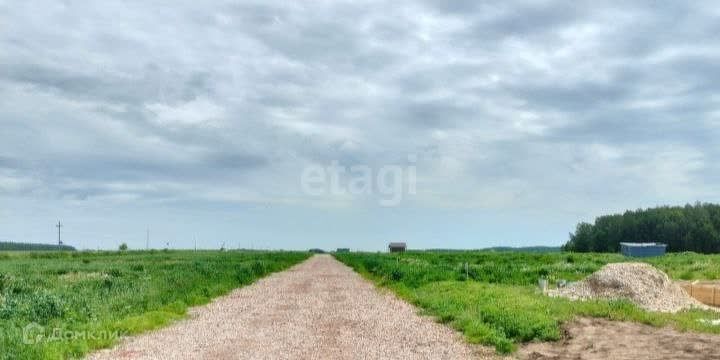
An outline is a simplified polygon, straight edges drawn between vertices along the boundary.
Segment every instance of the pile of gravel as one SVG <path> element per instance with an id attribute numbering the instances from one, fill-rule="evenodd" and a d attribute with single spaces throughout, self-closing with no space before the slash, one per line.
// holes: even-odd
<path id="1" fill-rule="evenodd" d="M 700 308 L 709 308 L 687 294 L 680 286 L 676 284 L 663 272 L 646 263 L 613 263 L 605 266 L 582 281 L 568 285 L 567 287 L 551 291 L 549 295 L 566 297 L 575 300 L 600 299 L 626 299 L 649 311 L 668 312 L 672 313 L 695 307 Z"/>

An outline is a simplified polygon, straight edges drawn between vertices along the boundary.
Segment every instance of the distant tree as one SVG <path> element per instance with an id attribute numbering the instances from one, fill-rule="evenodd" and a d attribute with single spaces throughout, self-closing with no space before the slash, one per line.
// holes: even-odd
<path id="1" fill-rule="evenodd" d="M 122 243 L 119 247 L 119 250 L 122 251 L 127 251 L 128 249 L 128 245 L 126 243 Z"/>
<path id="2" fill-rule="evenodd" d="M 66 245 L 48 244 L 22 243 L 6 242 L 0 242 L 0 251 L 73 251 L 77 250 L 74 247 Z"/>
<path id="3" fill-rule="evenodd" d="M 581 252 L 586 252 L 593 251 L 592 247 L 593 243 L 591 238 L 592 234 L 593 225 L 583 222 L 577 225 L 575 233 L 570 233 L 570 241 L 565 245 L 564 250 L 576 251 Z"/>
<path id="4" fill-rule="evenodd" d="M 702 253 L 715 253 L 720 252 L 720 205 L 697 203 L 680 207 L 662 207 L 634 210 L 629 210 L 622 214 L 607 215 L 598 217 L 593 224 L 587 223 L 581 223 L 577 225 L 575 232 L 570 234 L 568 242 L 563 246 L 563 250 L 581 252 L 618 252 L 620 242 L 658 242 L 667 244 L 668 252 L 692 251 Z"/>

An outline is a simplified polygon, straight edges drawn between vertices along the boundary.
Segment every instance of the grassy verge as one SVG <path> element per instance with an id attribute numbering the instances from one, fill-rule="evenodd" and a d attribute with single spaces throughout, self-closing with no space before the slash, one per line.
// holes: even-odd
<path id="1" fill-rule="evenodd" d="M 0 253 L 0 354 L 0 359 L 53 359 L 78 358 L 94 349 L 110 346 L 121 336 L 135 334 L 160 327 L 184 316 L 188 307 L 203 304 L 238 287 L 248 284 L 272 272 L 283 270 L 307 258 L 309 254 L 286 252 L 149 251 L 145 252 Z"/>
<path id="2" fill-rule="evenodd" d="M 573 302 L 563 299 L 546 297 L 538 293 L 534 284 L 541 275 L 555 281 L 560 279 L 577 280 L 590 274 L 608 262 L 627 261 L 627 259 L 616 255 L 600 254 L 536 254 L 481 252 L 438 253 L 428 252 L 411 252 L 403 254 L 336 254 L 338 259 L 378 284 L 388 288 L 433 316 L 462 332 L 470 342 L 495 346 L 498 352 L 505 353 L 514 351 L 519 343 L 538 340 L 543 341 L 559 340 L 562 335 L 561 324 L 578 315 L 639 322 L 655 326 L 672 326 L 680 330 L 720 333 L 720 328 L 698 320 L 720 318 L 718 313 L 695 310 L 672 314 L 664 314 L 647 312 L 626 301 L 603 301 Z M 679 254 L 650 260 L 655 265 L 674 276 L 696 278 L 718 273 L 720 266 L 717 255 Z"/>

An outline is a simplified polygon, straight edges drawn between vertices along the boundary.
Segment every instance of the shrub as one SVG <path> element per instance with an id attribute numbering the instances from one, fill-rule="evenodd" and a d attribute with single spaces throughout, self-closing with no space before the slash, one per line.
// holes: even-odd
<path id="1" fill-rule="evenodd" d="M 46 324 L 50 319 L 62 317 L 64 310 L 64 305 L 62 300 L 56 295 L 44 291 L 35 293 L 28 301 L 31 305 L 29 308 L 29 320 L 42 324 Z"/>

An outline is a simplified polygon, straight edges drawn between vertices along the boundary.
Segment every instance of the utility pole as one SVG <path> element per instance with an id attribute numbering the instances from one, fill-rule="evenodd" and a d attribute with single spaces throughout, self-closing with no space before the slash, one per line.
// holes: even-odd
<path id="1" fill-rule="evenodd" d="M 149 250 L 149 245 L 150 239 L 149 241 L 150 236 L 150 232 L 149 228 L 147 228 L 146 239 L 146 250 Z"/>
<path id="2" fill-rule="evenodd" d="M 58 223 L 56 226 L 58 229 L 58 250 L 60 250 L 62 245 L 61 236 L 61 227 L 63 226 L 59 220 Z"/>

